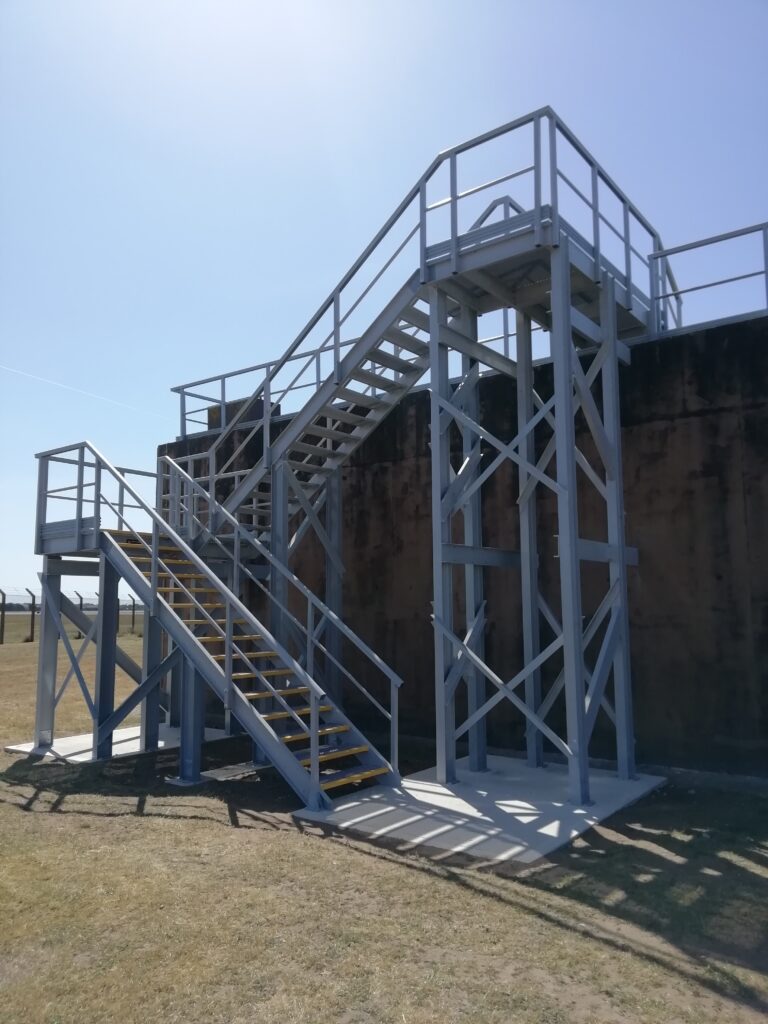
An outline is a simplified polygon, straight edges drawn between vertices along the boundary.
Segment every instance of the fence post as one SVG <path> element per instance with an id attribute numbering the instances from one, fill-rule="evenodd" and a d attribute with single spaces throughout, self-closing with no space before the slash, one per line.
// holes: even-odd
<path id="1" fill-rule="evenodd" d="M 4 591 L 0 590 L 0 645 L 4 644 L 5 621 L 6 607 L 6 595 Z"/>
<path id="2" fill-rule="evenodd" d="M 79 601 L 79 609 L 82 614 L 83 608 L 83 596 L 78 592 L 76 591 L 74 592 L 77 597 Z M 75 639 L 81 639 L 83 636 L 82 632 L 78 629 Z"/>
<path id="3" fill-rule="evenodd" d="M 131 633 L 134 634 L 135 632 L 136 606 L 135 597 L 131 596 L 132 607 L 131 612 Z"/>
<path id="4" fill-rule="evenodd" d="M 34 643 L 35 635 L 35 625 L 36 603 L 36 599 L 34 593 L 29 588 L 25 588 L 26 592 L 30 595 L 31 601 L 30 639 L 30 641 Z"/>

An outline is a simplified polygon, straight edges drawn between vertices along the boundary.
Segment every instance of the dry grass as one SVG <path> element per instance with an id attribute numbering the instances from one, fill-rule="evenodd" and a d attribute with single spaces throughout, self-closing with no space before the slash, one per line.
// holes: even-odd
<path id="1" fill-rule="evenodd" d="M 344 1024 L 516 1024 L 606 1024 L 616 1022 L 758 1022 L 768 1010 L 768 800 L 764 794 L 669 788 L 615 817 L 539 868 L 508 877 L 300 830 L 291 820 L 294 797 L 272 776 L 189 791 L 172 790 L 161 781 L 174 762 L 171 754 L 82 767 L 40 764 L 3 754 L 0 776 L 0 1020 L 30 1024 L 168 1021 L 189 1024 L 313 1024 L 320 1021 Z M 4 742 L 30 735 L 35 647 L 0 648 L 0 731 Z"/>

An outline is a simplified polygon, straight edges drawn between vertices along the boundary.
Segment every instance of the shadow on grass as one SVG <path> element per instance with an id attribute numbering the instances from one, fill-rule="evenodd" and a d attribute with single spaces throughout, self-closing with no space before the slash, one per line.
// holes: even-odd
<path id="1" fill-rule="evenodd" d="M 670 785 L 610 818 L 546 860 L 529 867 L 485 865 L 438 850 L 409 850 L 393 841 L 361 842 L 352 836 L 293 821 L 291 814 L 300 807 L 295 795 L 273 769 L 185 791 L 169 786 L 164 779 L 177 771 L 177 751 L 123 758 L 97 765 L 72 765 L 29 758 L 14 761 L 0 775 L 5 792 L 0 799 L 24 812 L 111 817 L 129 816 L 203 821 L 228 827 L 302 831 L 347 844 L 359 856 L 395 864 L 404 872 L 419 872 L 488 900 L 520 910 L 553 927 L 578 934 L 612 952 L 627 952 L 723 999 L 768 1014 L 766 991 L 744 981 L 730 967 L 765 973 L 768 969 L 768 795 Z M 206 770 L 249 760 L 250 743 L 237 738 L 205 746 Z M 414 759 L 403 767 L 406 772 L 424 767 Z"/>

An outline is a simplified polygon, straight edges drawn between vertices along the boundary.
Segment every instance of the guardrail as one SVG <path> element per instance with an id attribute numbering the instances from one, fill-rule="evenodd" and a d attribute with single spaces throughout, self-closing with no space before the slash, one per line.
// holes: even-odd
<path id="1" fill-rule="evenodd" d="M 227 432 L 250 421 L 257 406 L 261 425 L 250 430 L 269 429 L 269 419 L 276 405 L 285 413 L 295 412 L 299 393 L 316 387 L 338 368 L 344 348 L 352 343 L 349 336 L 361 334 L 384 304 L 417 269 L 423 282 L 432 263 L 448 254 L 456 264 L 461 240 L 501 221 L 525 220 L 540 242 L 547 227 L 557 239 L 562 217 L 579 234 L 574 243 L 588 250 L 598 280 L 601 268 L 608 262 L 634 303 L 646 308 L 651 304 L 654 281 L 658 294 L 676 286 L 667 261 L 655 264 L 659 274 L 653 276 L 647 253 L 663 249 L 658 233 L 550 107 L 545 107 L 439 154 L 279 359 L 178 386 L 181 438 L 190 434 L 190 428 L 209 425 L 194 418 L 204 410 L 191 404 L 200 399 L 220 408 L 224 426 L 209 452 L 212 460 Z M 227 404 L 240 399 L 251 399 L 226 423 Z M 257 385 L 247 392 L 241 386 L 255 374 Z"/>
<path id="2" fill-rule="evenodd" d="M 653 293 L 656 333 L 689 326 L 730 315 L 768 312 L 768 222 L 764 222 L 652 253 L 650 259 L 657 268 L 657 285 Z M 754 293 L 750 310 L 742 307 L 746 304 L 744 296 L 736 304 L 738 308 L 725 310 L 720 304 L 717 309 L 718 317 L 708 316 L 697 319 L 695 311 L 686 321 L 683 315 L 682 296 L 706 292 L 731 285 L 752 281 L 763 277 L 763 289 Z M 708 278 L 683 287 L 678 287 L 673 278 L 665 277 L 663 267 L 667 267 L 671 256 L 682 256 L 688 252 L 704 256 L 704 265 L 693 271 L 698 278 L 702 275 Z M 735 253 L 728 254 L 726 250 L 727 243 L 754 237 L 756 244 L 753 252 L 738 253 L 743 266 L 755 268 L 708 279 L 710 263 L 735 265 Z"/>

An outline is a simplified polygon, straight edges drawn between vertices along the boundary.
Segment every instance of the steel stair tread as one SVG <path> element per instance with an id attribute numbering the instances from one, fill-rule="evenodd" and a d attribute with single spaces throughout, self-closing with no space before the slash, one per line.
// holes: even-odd
<path id="1" fill-rule="evenodd" d="M 303 695 L 310 692 L 310 687 L 293 687 L 278 690 L 250 691 L 241 691 L 244 697 L 249 700 L 256 700 L 272 698 L 276 696 L 284 697 L 295 695 Z"/>
<path id="2" fill-rule="evenodd" d="M 325 779 L 321 775 L 320 786 L 325 791 L 346 785 L 351 785 L 364 780 L 386 774 L 390 771 L 390 767 L 385 765 L 364 769 L 358 768 L 353 768 L 339 772 Z"/>
<path id="3" fill-rule="evenodd" d="M 349 731 L 350 727 L 346 724 L 323 727 L 318 730 L 318 735 L 323 736 L 337 734 Z M 284 735 L 280 737 L 283 743 L 289 743 L 296 742 L 300 740 L 309 740 L 309 731 L 303 731 L 298 733 Z"/>
<path id="4" fill-rule="evenodd" d="M 264 713 L 260 713 L 260 717 L 265 721 L 275 721 L 293 717 L 293 715 L 297 715 L 301 717 L 308 717 L 312 712 L 311 706 L 307 705 L 302 707 L 292 708 L 291 711 L 285 710 Z M 327 713 L 333 710 L 332 704 L 325 704 L 318 707 L 318 713 Z"/>
<path id="5" fill-rule="evenodd" d="M 319 754 L 318 760 L 322 763 L 333 760 L 338 760 L 347 757 L 358 756 L 370 751 L 370 747 L 365 744 L 361 745 L 348 747 L 339 747 Z M 295 751 L 294 753 L 301 764 L 305 767 L 311 766 L 312 761 L 311 754 L 305 751 Z"/>

